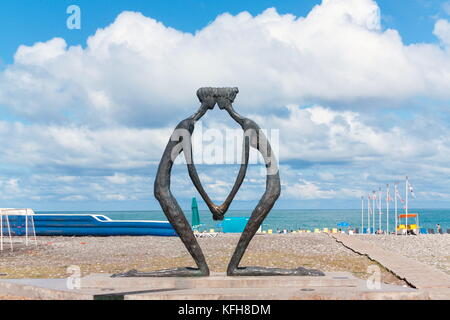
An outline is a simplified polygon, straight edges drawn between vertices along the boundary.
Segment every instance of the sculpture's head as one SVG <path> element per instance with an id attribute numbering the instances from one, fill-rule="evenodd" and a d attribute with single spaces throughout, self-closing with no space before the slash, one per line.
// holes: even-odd
<path id="1" fill-rule="evenodd" d="M 197 90 L 197 95 L 199 100 L 203 106 L 209 109 L 213 109 L 216 103 L 217 103 L 220 109 L 225 109 L 233 103 L 236 96 L 239 91 L 237 87 L 214 88 L 210 87 L 204 87 Z"/>
<path id="2" fill-rule="evenodd" d="M 216 95 L 216 101 L 220 109 L 226 109 L 231 106 L 232 103 L 234 102 L 235 98 L 239 91 L 237 87 L 230 87 L 226 88 L 217 88 Z"/>
<path id="3" fill-rule="evenodd" d="M 215 92 L 215 88 L 205 87 L 197 90 L 197 96 L 202 105 L 208 109 L 212 109 L 214 108 L 216 103 Z"/>

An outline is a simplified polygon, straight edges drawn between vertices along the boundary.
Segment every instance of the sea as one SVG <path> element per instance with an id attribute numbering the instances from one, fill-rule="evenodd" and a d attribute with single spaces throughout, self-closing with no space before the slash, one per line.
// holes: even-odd
<path id="1" fill-rule="evenodd" d="M 342 222 L 346 222 L 354 228 L 361 228 L 361 209 L 299 209 L 283 210 L 273 209 L 266 218 L 262 226 L 263 230 L 271 229 L 275 231 L 284 229 L 291 230 L 306 229 L 313 230 L 316 228 L 339 228 L 338 224 Z M 115 220 L 167 220 L 162 210 L 151 210 L 149 211 L 53 211 L 36 211 L 37 214 L 89 214 L 104 215 Z M 450 209 L 415 209 L 411 208 L 408 213 L 419 213 L 419 227 L 430 229 L 431 228 L 436 229 L 436 224 L 440 224 L 443 230 L 450 229 Z M 213 221 L 211 213 L 207 210 L 199 210 L 200 219 L 203 230 L 208 230 L 212 228 L 219 230 L 221 221 Z M 249 217 L 251 214 L 251 210 L 231 210 L 227 212 L 225 217 Z M 390 230 L 392 231 L 395 224 L 393 210 L 389 215 L 389 220 Z M 381 224 L 382 230 L 386 230 L 386 211 L 381 216 L 382 221 Z M 379 224 L 379 213 L 375 214 L 375 227 L 378 228 Z M 186 217 L 191 223 L 191 210 L 185 210 Z M 367 227 L 367 211 L 363 213 L 364 224 L 364 228 Z M 404 212 L 398 212 L 399 215 Z"/>

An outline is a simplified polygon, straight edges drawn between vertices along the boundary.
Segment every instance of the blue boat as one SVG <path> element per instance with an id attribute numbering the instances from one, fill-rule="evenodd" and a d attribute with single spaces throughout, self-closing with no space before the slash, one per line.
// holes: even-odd
<path id="1" fill-rule="evenodd" d="M 158 236 L 177 236 L 177 234 L 169 222 L 165 221 L 133 220 L 113 220 L 104 215 L 76 214 L 46 214 L 18 215 L 8 215 L 11 231 L 13 235 L 25 235 L 26 217 L 28 217 L 28 226 L 30 226 L 32 216 L 33 218 L 36 235 L 39 236 L 143 236 L 147 235 Z"/>

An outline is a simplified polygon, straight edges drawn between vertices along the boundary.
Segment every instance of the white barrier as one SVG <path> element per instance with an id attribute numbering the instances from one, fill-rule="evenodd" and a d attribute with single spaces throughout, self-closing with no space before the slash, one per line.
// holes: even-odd
<path id="1" fill-rule="evenodd" d="M 35 214 L 33 210 L 28 208 L 24 209 L 6 208 L 0 208 L 0 250 L 3 251 L 3 242 L 4 230 L 6 229 L 9 237 L 10 243 L 11 251 L 13 251 L 13 246 L 11 228 L 9 220 L 9 216 L 15 215 L 18 216 L 22 215 L 25 216 L 25 243 L 28 247 L 29 240 L 30 228 L 34 239 L 35 244 L 37 247 L 37 240 L 35 230 L 34 219 L 33 217 Z M 29 226 L 30 223 L 31 229 Z"/>

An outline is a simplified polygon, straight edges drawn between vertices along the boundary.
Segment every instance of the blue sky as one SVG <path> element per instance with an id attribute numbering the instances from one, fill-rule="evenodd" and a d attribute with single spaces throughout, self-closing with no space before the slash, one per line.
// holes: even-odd
<path id="1" fill-rule="evenodd" d="M 275 7 L 279 13 L 291 13 L 297 16 L 304 16 L 316 5 L 321 3 L 321 0 L 275 0 L 242 1 L 236 0 L 222 1 L 176 0 L 166 1 L 154 0 L 150 1 L 142 0 L 116 0 L 112 1 L 102 0 L 83 0 L 79 1 L 65 0 L 4 0 L 0 6 L 0 20 L 2 24 L 0 31 L 0 51 L 2 60 L 6 63 L 10 63 L 18 46 L 22 44 L 31 45 L 36 42 L 55 37 L 62 37 L 70 44 L 85 44 L 86 38 L 94 33 L 97 28 L 104 27 L 110 24 L 118 14 L 125 10 L 138 11 L 163 23 L 168 26 L 191 33 L 202 28 L 215 19 L 217 15 L 226 12 L 233 14 L 248 10 L 253 15 L 257 14 L 270 7 Z M 382 12 L 383 26 L 387 28 L 396 28 L 402 36 L 405 43 L 426 42 L 433 42 L 437 40 L 432 34 L 436 17 L 445 16 L 445 11 L 442 6 L 443 1 L 435 0 L 377 0 Z M 82 8 L 82 30 L 70 30 L 66 28 L 66 8 L 74 3 Z"/>
<path id="2" fill-rule="evenodd" d="M 176 122 L 192 113 L 198 106 L 194 91 L 201 86 L 237 86 L 241 89 L 235 103 L 239 111 L 254 118 L 262 128 L 279 132 L 279 156 L 283 189 L 277 208 L 358 208 L 359 196 L 409 175 L 416 189 L 415 205 L 423 207 L 450 207 L 450 198 L 448 177 L 450 152 L 448 107 L 450 99 L 450 1 L 413 0 L 221 1 L 99 1 L 13 1 L 5 0 L 0 5 L 0 140 L 5 151 L 0 156 L 0 199 L 5 207 L 32 207 L 39 210 L 94 210 L 159 209 L 152 195 L 153 179 L 163 148 Z M 202 181 L 218 202 L 225 197 L 233 182 L 238 165 L 198 163 Z M 264 176 L 258 166 L 253 164 L 233 209 L 252 208 L 263 192 Z M 188 180 L 185 167 L 181 164 L 174 167 L 173 191 L 184 207 L 189 207 L 190 196 L 197 195 Z M 236 124 L 224 118 L 219 110 L 212 110 L 202 123 L 205 135 L 196 134 L 206 144 L 215 127 L 223 131 L 236 128 Z M 81 7 L 81 30 L 68 30 L 66 8 L 73 3 Z"/>

